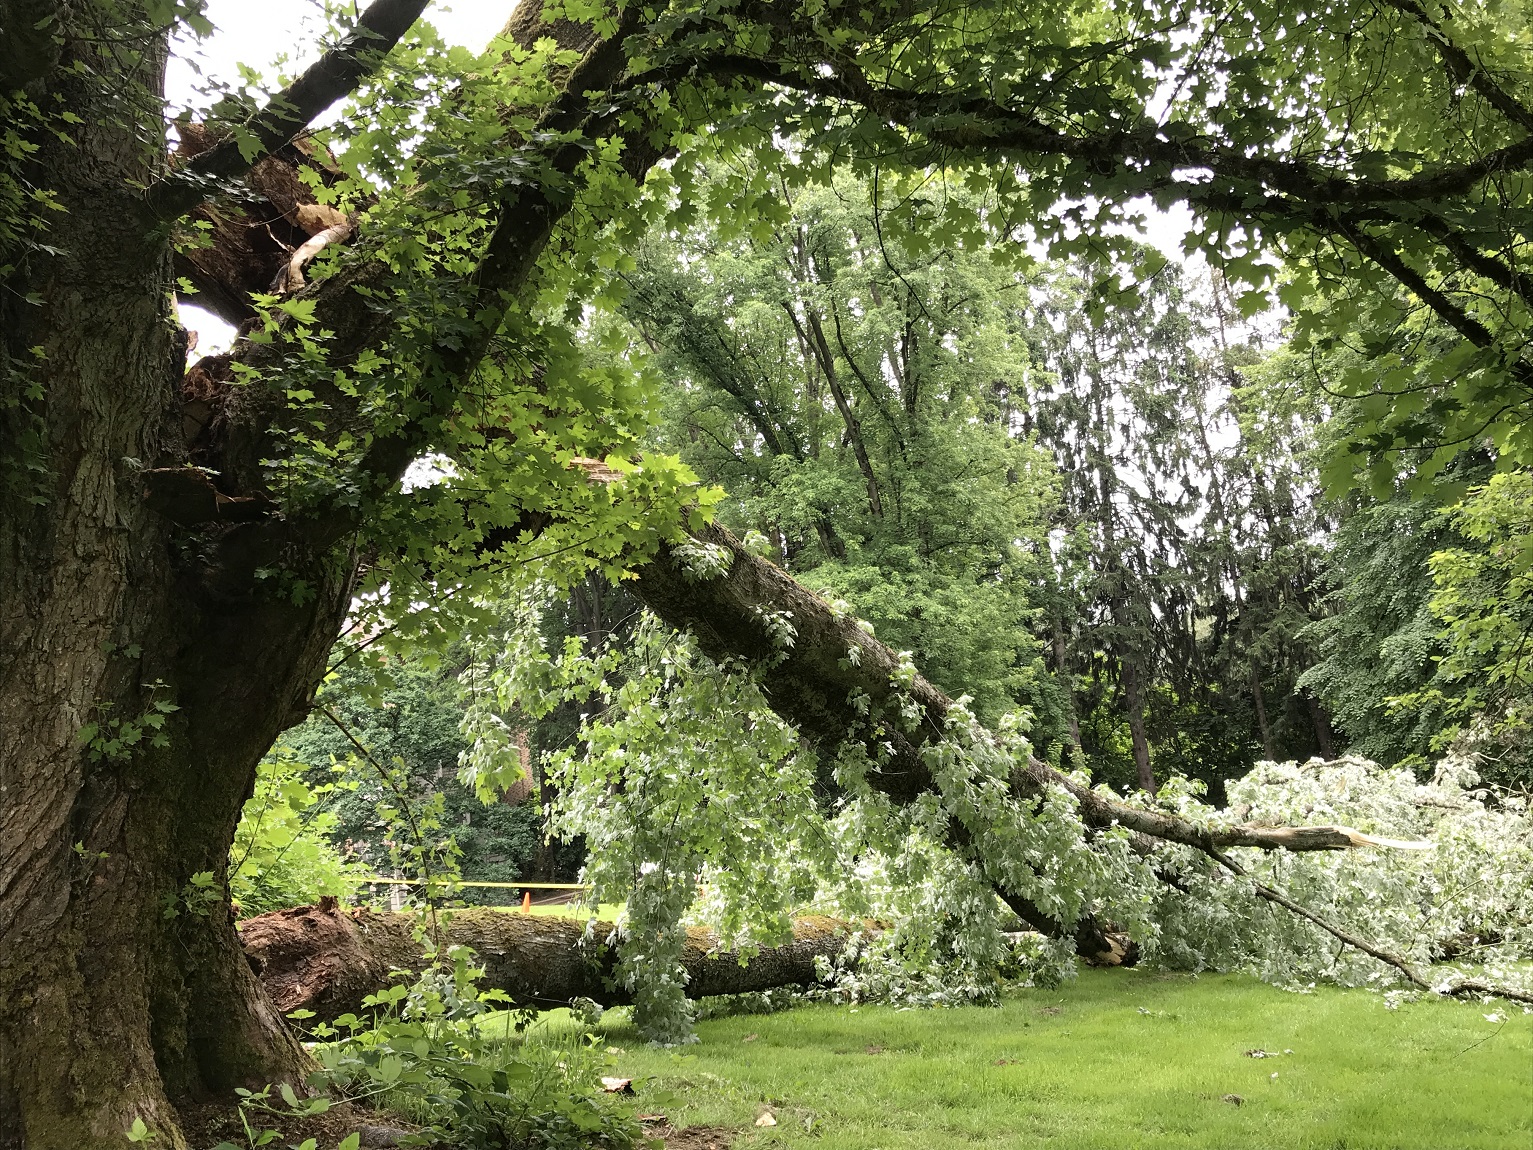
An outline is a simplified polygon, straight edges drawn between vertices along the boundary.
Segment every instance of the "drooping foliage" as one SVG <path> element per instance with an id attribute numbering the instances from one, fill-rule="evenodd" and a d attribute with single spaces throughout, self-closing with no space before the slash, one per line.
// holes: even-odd
<path id="1" fill-rule="evenodd" d="M 1179 969 L 1245 970 L 1286 985 L 1316 978 L 1414 992 L 1398 975 L 1445 959 L 1500 969 L 1533 954 L 1528 858 L 1533 839 L 1523 798 L 1483 789 L 1468 757 L 1446 758 L 1426 784 L 1407 768 L 1385 769 L 1361 759 L 1263 765 L 1230 786 L 1228 808 L 1209 807 L 1186 779 L 1168 777 L 1159 803 L 1209 828 L 1325 820 L 1366 834 L 1410 838 L 1400 849 L 1296 855 L 1145 844 L 1121 827 L 1089 837 L 1076 798 L 1062 789 L 1025 803 L 1008 793 L 1007 774 L 1030 747 L 1015 716 L 990 735 L 961 710 L 952 713 L 950 735 L 926 754 L 936 785 L 930 799 L 899 807 L 867 786 L 868 760 L 848 752 L 827 772 L 769 709 L 750 672 L 713 663 L 686 640 L 645 621 L 627 642 L 589 646 L 577 638 L 551 652 L 534 627 L 516 627 L 496 645 L 500 668 L 484 673 L 484 686 L 535 714 L 571 697 L 586 703 L 581 742 L 554 758 L 561 823 L 592 846 L 586 874 L 604 897 L 628 897 L 621 975 L 635 989 L 637 1024 L 657 1041 L 685 1041 L 693 1008 L 683 997 L 679 955 L 686 921 L 704 921 L 740 950 L 781 940 L 791 912 L 806 906 L 880 922 L 833 981 L 835 995 L 926 1002 L 989 1001 L 1004 965 L 1046 984 L 1074 971 L 1074 945 L 1033 934 L 1015 954 L 1000 942 L 1009 917 L 991 888 L 1017 891 L 1066 926 L 1089 914 L 1107 916 L 1135 939 L 1144 962 Z M 1338 943 L 1338 929 L 1391 954 L 1394 968 Z M 965 856 L 951 850 L 953 827 L 977 849 Z M 1292 900 L 1330 926 L 1290 913 L 1283 900 Z M 473 752 L 491 763 L 497 749 L 489 738 Z M 785 626 L 780 643 L 791 650 L 795 638 Z"/>
<path id="2" fill-rule="evenodd" d="M 1432 742 L 1434 749 L 1454 747 L 1484 756 L 1486 773 L 1526 787 L 1533 778 L 1533 711 L 1533 555 L 1533 473 L 1523 470 L 1496 475 L 1453 507 L 1446 517 L 1466 543 L 1434 552 L 1429 563 L 1433 579 L 1430 609 L 1442 627 L 1439 638 L 1444 654 L 1431 686 L 1391 701 L 1399 709 L 1441 709 L 1447 721 Z"/>
<path id="3" fill-rule="evenodd" d="M 346 857 L 333 839 L 339 819 L 326 800 L 335 792 L 336 784 L 329 781 L 312 786 L 305 780 L 303 766 L 280 754 L 265 763 L 257 777 L 254 795 L 246 802 L 230 853 L 229 875 L 230 899 L 237 913 L 246 918 L 273 910 L 314 903 L 327 896 L 345 898 L 354 895 L 367 870 L 354 859 Z"/>

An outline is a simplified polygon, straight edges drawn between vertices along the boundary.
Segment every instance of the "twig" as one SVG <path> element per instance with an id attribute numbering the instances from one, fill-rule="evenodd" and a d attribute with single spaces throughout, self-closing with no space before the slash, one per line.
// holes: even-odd
<path id="1" fill-rule="evenodd" d="M 419 852 L 419 863 L 427 910 L 430 920 L 433 946 L 441 950 L 441 928 L 430 892 L 433 881 L 429 861 L 429 850 L 408 796 L 399 786 L 391 774 L 355 736 L 349 728 L 324 704 L 316 700 L 314 708 L 324 715 L 374 769 L 388 788 L 392 791 L 408 823 Z"/>
<path id="2" fill-rule="evenodd" d="M 1276 904 L 1313 923 L 1345 944 L 1359 950 L 1396 969 L 1412 984 L 1422 989 L 1432 990 L 1431 984 L 1401 957 L 1375 946 L 1329 922 L 1277 891 L 1253 880 L 1253 890 L 1260 898 Z M 1244 869 L 1222 852 L 1211 850 L 1207 854 L 1233 873 L 1242 877 L 1248 877 Z"/>

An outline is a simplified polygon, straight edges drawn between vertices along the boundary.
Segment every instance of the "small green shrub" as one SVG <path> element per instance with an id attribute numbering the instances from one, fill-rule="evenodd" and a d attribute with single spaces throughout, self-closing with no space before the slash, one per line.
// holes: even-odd
<path id="1" fill-rule="evenodd" d="M 643 1130 L 627 1105 L 602 1093 L 599 1077 L 607 1062 L 591 1035 L 553 1046 L 513 1041 L 535 1015 L 529 1012 L 508 1012 L 486 1018 L 507 1001 L 504 992 L 477 987 L 483 971 L 472 964 L 472 952 L 456 946 L 411 984 L 399 982 L 364 1000 L 370 1012 L 365 1018 L 349 1014 L 313 1030 L 320 1069 L 311 1080 L 313 1086 L 397 1111 L 423 1127 L 402 1145 L 450 1145 L 482 1150 L 572 1150 L 597 1147 L 625 1150 L 638 1144 Z"/>
<path id="2" fill-rule="evenodd" d="M 231 899 L 241 917 L 312 903 L 322 896 L 350 897 L 356 890 L 365 868 L 345 860 L 329 838 L 337 817 L 323 803 L 336 784 L 312 786 L 304 781 L 305 766 L 288 757 L 274 756 L 261 763 L 254 792 L 243 809 L 230 856 L 229 882 Z"/>

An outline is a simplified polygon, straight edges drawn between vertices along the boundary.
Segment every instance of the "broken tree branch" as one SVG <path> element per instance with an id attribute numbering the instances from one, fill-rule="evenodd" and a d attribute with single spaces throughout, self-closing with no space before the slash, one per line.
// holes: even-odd
<path id="1" fill-rule="evenodd" d="M 276 291 L 289 294 L 301 290 L 305 285 L 303 270 L 328 244 L 342 241 L 350 235 L 352 227 L 349 221 L 343 221 L 332 226 L 325 228 L 312 236 L 294 251 L 274 287 Z"/>
<path id="2" fill-rule="evenodd" d="M 854 617 L 839 613 L 775 565 L 748 552 L 730 532 L 715 523 L 695 533 L 693 541 L 729 552 L 728 569 L 709 578 L 692 575 L 684 554 L 673 546 L 634 572 L 633 590 L 656 615 L 677 629 L 691 631 L 706 654 L 722 662 L 743 659 L 758 671 L 767 701 L 811 741 L 830 751 L 849 741 L 862 743 L 873 763 L 867 776 L 872 787 L 903 803 L 936 788 L 922 749 L 948 736 L 955 701 L 919 674 L 902 686 L 899 656 L 860 627 Z M 1082 821 L 1097 831 L 1119 826 L 1146 836 L 1207 851 L 1238 847 L 1291 851 L 1342 850 L 1368 846 L 1421 849 L 1429 844 L 1373 837 L 1347 827 L 1207 827 L 1167 812 L 1135 806 L 1108 797 L 1032 757 L 1016 766 L 1009 780 L 1014 797 L 1029 802 L 1059 787 L 1075 798 Z M 918 704 L 923 719 L 915 729 L 903 729 L 883 717 L 901 713 L 901 693 Z M 787 618 L 796 632 L 791 646 L 783 648 L 764 618 Z M 865 698 L 867 719 L 852 703 Z"/>
<path id="3" fill-rule="evenodd" d="M 362 999 L 387 985 L 392 970 L 420 971 L 426 963 L 410 915 L 338 908 L 334 899 L 323 899 L 319 905 L 274 912 L 243 921 L 239 926 L 242 947 L 273 1001 L 283 1013 L 306 1008 L 323 1020 L 363 1011 Z M 471 946 L 486 971 L 484 985 L 505 991 L 516 1005 L 551 1009 L 581 998 L 609 1006 L 631 1002 L 630 992 L 616 981 L 615 925 L 596 921 L 588 934 L 586 922 L 477 908 L 457 911 L 443 928 L 444 944 Z M 696 998 L 819 983 L 816 960 L 841 956 L 859 928 L 855 924 L 813 915 L 795 920 L 792 940 L 775 947 L 765 947 L 744 963 L 738 953 L 719 949 L 716 937 L 697 928 L 690 929 L 682 960 L 688 978 L 687 995 Z"/>
<path id="4" fill-rule="evenodd" d="M 1273 888 L 1252 880 L 1252 890 L 1261 899 L 1279 906 L 1313 924 L 1343 943 L 1368 955 L 1398 971 L 1408 983 L 1422 990 L 1454 997 L 1474 997 L 1488 995 L 1533 1005 L 1533 994 L 1516 988 L 1495 985 L 1479 980 L 1464 980 L 1446 985 L 1434 985 L 1401 956 L 1377 946 L 1334 924 Z M 1249 877 L 1244 868 L 1219 851 L 1211 850 L 1204 852 L 1236 876 Z"/>
<path id="5" fill-rule="evenodd" d="M 352 92 L 373 71 L 421 15 L 430 0 L 377 0 L 364 11 L 353 31 L 328 51 L 308 70 L 223 141 L 152 185 L 146 194 L 152 214 L 160 221 L 175 220 L 197 206 L 222 186 L 244 174 L 258 159 L 291 142 L 328 108 Z"/>

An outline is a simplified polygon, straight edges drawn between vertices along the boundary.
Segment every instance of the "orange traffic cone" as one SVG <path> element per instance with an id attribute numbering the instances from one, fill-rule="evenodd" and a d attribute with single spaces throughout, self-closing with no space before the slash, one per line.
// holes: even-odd
<path id="1" fill-rule="evenodd" d="M 530 913 L 531 903 L 531 896 L 530 891 L 524 891 L 521 907 L 522 913 Z"/>

